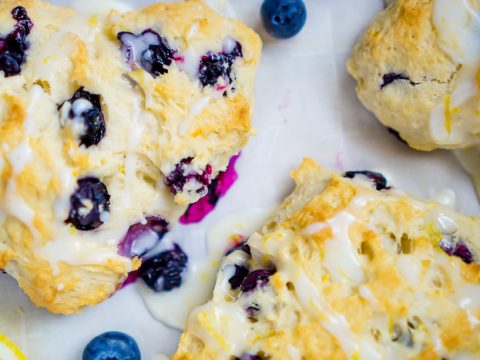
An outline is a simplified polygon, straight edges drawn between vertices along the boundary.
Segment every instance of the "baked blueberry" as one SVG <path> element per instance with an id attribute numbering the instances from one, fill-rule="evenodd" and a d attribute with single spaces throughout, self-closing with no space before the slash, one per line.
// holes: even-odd
<path id="1" fill-rule="evenodd" d="M 66 222 L 71 224 L 79 230 L 86 231 L 95 229 L 103 224 L 102 218 L 109 212 L 110 198 L 107 188 L 102 181 L 94 177 L 89 177 L 78 180 L 77 183 L 78 187 L 70 197 L 70 209 L 69 216 Z"/>
<path id="2" fill-rule="evenodd" d="M 26 60 L 26 52 L 29 48 L 28 37 L 33 26 L 33 23 L 29 17 L 25 8 L 21 6 L 17 6 L 11 12 L 12 16 L 17 22 L 14 26 L 13 31 L 8 34 L 5 38 L 0 37 L 0 71 L 4 72 L 5 77 L 8 77 L 20 74 L 22 65 Z"/>
<path id="3" fill-rule="evenodd" d="M 306 21 L 306 17 L 307 11 L 303 0 L 265 0 L 261 8 L 261 16 L 264 26 L 269 34 L 277 38 L 286 39 L 294 36 L 302 29 Z"/>
<path id="4" fill-rule="evenodd" d="M 121 49 L 124 56 L 125 60 L 132 68 L 139 67 L 150 73 L 154 77 L 158 77 L 159 75 L 168 73 L 168 67 L 173 61 L 176 51 L 171 48 L 166 39 L 151 29 L 146 29 L 139 35 L 129 32 L 122 32 L 118 33 L 117 37 L 121 43 Z"/>
<path id="5" fill-rule="evenodd" d="M 156 246 L 158 243 L 168 231 L 168 222 L 159 216 L 150 216 L 146 218 L 145 223 L 138 223 L 134 224 L 128 229 L 127 233 L 118 246 L 118 253 L 123 256 L 133 257 L 136 256 L 141 257 Z"/>
<path id="6" fill-rule="evenodd" d="M 149 259 L 142 264 L 140 270 L 140 275 L 148 287 L 157 292 L 168 291 L 181 286 L 182 282 L 182 276 L 186 269 L 188 260 L 188 256 L 182 250 L 179 245 L 175 244 L 173 249 L 165 251 Z"/>
<path id="7" fill-rule="evenodd" d="M 410 85 L 414 86 L 418 84 L 414 82 L 409 78 L 409 77 L 401 73 L 386 73 L 388 74 L 384 74 L 382 80 L 383 80 L 381 86 L 380 84 L 380 89 L 382 89 L 382 90 L 387 86 L 396 81 L 403 80 L 403 81 L 407 81 Z"/>
<path id="8" fill-rule="evenodd" d="M 84 350 L 82 358 L 84 360 L 141 360 L 141 354 L 138 346 L 135 340 L 130 336 L 124 333 L 115 331 L 106 332 L 92 339 L 87 345 Z"/>
<path id="9" fill-rule="evenodd" d="M 347 171 L 344 175 L 344 177 L 353 179 L 354 178 L 358 176 L 364 176 L 366 177 L 373 182 L 375 186 L 377 191 L 383 190 L 387 190 L 391 188 L 390 186 L 387 186 L 387 179 L 380 173 L 366 170 L 363 170 L 359 171 Z"/>
<path id="10" fill-rule="evenodd" d="M 243 56 L 242 46 L 238 41 L 228 38 L 222 52 L 216 53 L 210 52 L 203 56 L 202 56 L 199 67 L 199 79 L 202 86 L 214 86 L 218 84 L 217 89 L 219 91 L 223 91 L 234 82 L 234 76 L 232 73 L 232 68 L 236 59 Z"/>
<path id="11" fill-rule="evenodd" d="M 270 276 L 271 276 L 277 271 L 274 269 L 259 269 L 253 271 L 248 274 L 244 280 L 241 285 L 241 290 L 244 292 L 252 291 L 258 287 L 262 287 L 266 285 L 269 281 Z"/>
<path id="12" fill-rule="evenodd" d="M 189 157 L 181 160 L 178 164 L 175 165 L 175 169 L 166 176 L 165 183 L 174 195 L 185 190 L 187 183 L 189 189 L 186 191 L 195 192 L 203 196 L 208 192 L 208 187 L 211 182 L 212 168 L 209 164 L 201 174 L 192 169 L 193 158 Z"/>
<path id="13" fill-rule="evenodd" d="M 456 241 L 455 237 L 448 236 L 444 236 L 442 240 L 439 243 L 440 248 L 447 254 L 450 256 L 455 256 L 460 258 L 464 263 L 469 264 L 475 262 L 475 258 L 474 254 L 467 244 L 461 241 Z"/>
<path id="14" fill-rule="evenodd" d="M 208 191 L 205 196 L 195 203 L 190 205 L 184 215 L 180 218 L 180 222 L 184 224 L 198 223 L 214 209 L 220 198 L 224 196 L 238 178 L 238 175 L 235 169 L 235 164 L 239 156 L 239 154 L 231 158 L 226 170 L 224 172 L 220 172 L 216 178 L 208 186 Z"/>
<path id="15" fill-rule="evenodd" d="M 249 273 L 249 269 L 247 267 L 239 265 L 234 265 L 235 269 L 233 275 L 228 281 L 232 289 L 233 290 L 234 290 L 240 287 L 245 279 Z"/>
<path id="16" fill-rule="evenodd" d="M 72 124 L 74 131 L 78 134 L 79 140 L 79 144 L 88 147 L 96 145 L 102 140 L 105 135 L 106 129 L 105 121 L 101 106 L 100 96 L 89 92 L 80 87 L 71 98 L 59 106 L 59 110 L 61 115 L 61 121 L 63 126 L 68 123 Z"/>

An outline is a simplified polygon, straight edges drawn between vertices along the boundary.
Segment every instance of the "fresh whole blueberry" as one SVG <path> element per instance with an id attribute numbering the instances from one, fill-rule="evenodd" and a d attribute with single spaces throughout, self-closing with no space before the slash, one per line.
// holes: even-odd
<path id="1" fill-rule="evenodd" d="M 160 75 L 168 73 L 168 67 L 172 62 L 177 52 L 171 48 L 167 40 L 151 29 L 147 29 L 138 35 L 128 32 L 121 32 L 116 36 L 121 43 L 121 49 L 125 60 L 132 68 L 139 67 L 151 74 L 154 78 Z"/>
<path id="2" fill-rule="evenodd" d="M 233 275 L 228 281 L 232 289 L 233 290 L 234 290 L 240 287 L 245 279 L 249 273 L 249 269 L 247 267 L 239 265 L 234 265 L 235 269 Z"/>
<path id="3" fill-rule="evenodd" d="M 259 269 L 253 271 L 249 273 L 241 284 L 241 288 L 242 292 L 248 292 L 253 290 L 258 287 L 262 287 L 266 285 L 269 281 L 270 276 L 271 276 L 277 271 L 274 269 Z"/>
<path id="4" fill-rule="evenodd" d="M 148 287 L 149 287 L 156 292 L 169 291 L 182 285 L 182 275 L 186 269 L 188 258 L 181 248 L 176 243 L 174 248 L 163 252 L 149 259 L 142 264 L 140 270 L 140 275 Z"/>
<path id="5" fill-rule="evenodd" d="M 195 192 L 203 196 L 207 193 L 208 187 L 211 182 L 212 168 L 209 164 L 201 174 L 192 169 L 192 164 L 193 158 L 189 157 L 181 160 L 179 163 L 175 165 L 175 169 L 166 176 L 165 183 L 172 193 L 176 194 L 183 191 L 187 183 L 192 185 L 188 191 Z"/>
<path id="6" fill-rule="evenodd" d="M 391 189 L 391 187 L 387 185 L 387 179 L 380 173 L 366 170 L 362 170 L 360 171 L 347 171 L 344 175 L 344 177 L 353 179 L 358 176 L 364 176 L 366 177 L 373 182 L 375 186 L 377 191 L 383 190 L 387 190 Z"/>
<path id="7" fill-rule="evenodd" d="M 210 52 L 203 56 L 201 59 L 198 70 L 200 83 L 205 87 L 208 86 L 213 86 L 217 85 L 216 89 L 221 92 L 224 92 L 227 87 L 233 83 L 234 79 L 232 72 L 233 65 L 236 59 L 243 56 L 243 51 L 240 43 L 230 38 L 226 39 L 227 44 L 221 52 L 215 53 Z"/>
<path id="8" fill-rule="evenodd" d="M 264 26 L 269 34 L 277 38 L 285 39 L 290 38 L 299 33 L 306 21 L 306 17 L 307 13 L 305 4 L 303 0 L 265 0 L 261 8 L 261 16 Z"/>
<path id="9" fill-rule="evenodd" d="M 110 196 L 106 187 L 99 179 L 92 177 L 88 177 L 77 180 L 78 187 L 70 197 L 70 209 L 69 216 L 66 222 L 71 224 L 79 230 L 86 231 L 95 229 L 103 224 L 102 218 L 104 214 L 109 212 L 109 205 Z"/>
<path id="10" fill-rule="evenodd" d="M 71 98 L 60 105 L 59 110 L 61 114 L 61 121 L 63 126 L 69 121 L 74 127 L 79 127 L 79 144 L 88 147 L 96 145 L 102 140 L 105 135 L 106 129 L 105 121 L 101 106 L 100 96 L 89 92 L 80 87 Z"/>
<path id="11" fill-rule="evenodd" d="M 30 33 L 33 26 L 33 23 L 29 17 L 25 8 L 17 5 L 11 12 L 12 16 L 17 22 L 14 26 L 13 31 L 8 34 L 5 38 L 0 37 L 0 71 L 4 72 L 5 77 L 8 77 L 20 74 L 21 70 L 21 66 L 26 60 L 26 52 L 29 47 L 28 39 L 27 38 Z"/>
<path id="12" fill-rule="evenodd" d="M 130 336 L 121 332 L 112 331 L 110 332 L 106 332 L 92 339 L 87 345 L 84 350 L 82 360 L 141 360 L 141 356 L 139 348 L 135 340 Z"/>
<path id="13" fill-rule="evenodd" d="M 149 216 L 144 223 L 138 223 L 134 224 L 128 229 L 127 233 L 118 246 L 118 253 L 123 256 L 133 257 L 136 256 L 141 257 L 153 248 L 163 237 L 168 231 L 168 222 L 159 216 Z"/>

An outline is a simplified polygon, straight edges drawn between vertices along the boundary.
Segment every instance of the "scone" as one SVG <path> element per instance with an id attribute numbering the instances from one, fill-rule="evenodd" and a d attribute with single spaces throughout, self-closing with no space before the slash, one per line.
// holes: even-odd
<path id="1" fill-rule="evenodd" d="M 384 178 L 379 173 L 347 172 L 343 177 L 320 167 L 312 160 L 307 159 L 293 175 L 297 187 L 280 207 L 276 215 L 260 232 L 251 236 L 246 244 L 230 252 L 221 264 L 212 300 L 192 312 L 174 359 L 313 359 L 431 359 L 478 358 L 480 354 L 480 243 L 478 239 L 480 219 L 462 215 L 435 203 L 419 201 L 387 186 Z"/>
<path id="2" fill-rule="evenodd" d="M 251 133 L 253 85 L 261 50 L 259 37 L 239 21 L 223 18 L 200 1 L 156 5 L 124 14 L 113 12 L 106 18 L 81 16 L 70 9 L 58 7 L 35 0 L 0 0 L 0 267 L 16 278 L 19 284 L 35 304 L 55 313 L 72 314 L 87 305 L 94 305 L 112 294 L 130 271 L 139 267 L 141 255 L 153 245 L 184 212 L 187 206 L 205 195 L 212 180 L 226 168 L 230 158 L 239 152 Z M 134 243 L 135 237 L 144 239 L 143 246 Z"/>
<path id="3" fill-rule="evenodd" d="M 368 110 L 369 108 L 383 124 L 397 131 L 401 137 L 412 147 L 422 150 L 464 148 L 480 145 L 480 93 L 478 89 L 478 73 L 480 61 L 480 42 L 478 37 L 480 1 L 476 0 L 396 0 L 380 13 L 356 44 L 348 64 L 348 71 L 357 80 L 357 95 Z"/>

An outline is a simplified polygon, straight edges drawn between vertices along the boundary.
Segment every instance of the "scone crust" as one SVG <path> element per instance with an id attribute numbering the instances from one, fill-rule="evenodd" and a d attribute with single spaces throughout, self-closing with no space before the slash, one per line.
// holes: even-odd
<path id="1" fill-rule="evenodd" d="M 439 46 L 437 32 L 432 19 L 434 0 L 399 0 L 394 2 L 379 14 L 355 45 L 347 65 L 348 71 L 357 82 L 356 92 L 363 105 L 369 110 L 386 126 L 399 132 L 400 136 L 411 146 L 420 150 L 432 150 L 436 148 L 461 148 L 478 145 L 479 139 L 475 137 L 460 143 L 448 144 L 439 143 L 431 134 L 430 121 L 435 106 L 442 104 L 458 85 L 461 66 L 451 59 Z M 463 118 L 478 118 L 476 111 L 480 96 L 478 93 L 452 113 L 452 122 L 461 122 Z M 395 81 L 382 87 L 386 74 L 403 75 L 404 79 Z M 472 135 L 479 129 L 471 129 Z"/>

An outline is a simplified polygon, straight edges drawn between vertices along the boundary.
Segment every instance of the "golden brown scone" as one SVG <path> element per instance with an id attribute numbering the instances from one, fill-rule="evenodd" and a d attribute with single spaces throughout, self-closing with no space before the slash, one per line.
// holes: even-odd
<path id="1" fill-rule="evenodd" d="M 37 305 L 56 313 L 72 314 L 87 305 L 93 305 L 109 297 L 132 270 L 139 266 L 142 249 L 122 240 L 133 223 L 137 234 L 161 237 L 171 223 L 175 223 L 188 205 L 195 202 L 206 193 L 210 183 L 247 141 L 252 131 L 250 126 L 254 80 L 261 49 L 260 37 L 238 21 L 225 19 L 200 1 L 194 1 L 165 5 L 160 4 L 123 14 L 113 12 L 106 18 L 80 16 L 70 9 L 53 6 L 37 0 L 0 0 L 0 248 L 0 267 L 16 278 L 22 288 Z"/>
<path id="2" fill-rule="evenodd" d="M 477 12 L 480 8 L 480 2 L 476 0 L 399 0 L 393 2 L 383 11 L 377 17 L 357 42 L 348 63 L 348 71 L 357 80 L 357 95 L 368 110 L 369 108 L 384 125 L 398 131 L 401 137 L 412 147 L 422 150 L 431 150 L 437 148 L 465 148 L 480 145 L 480 118 L 479 107 L 480 93 L 477 87 L 477 78 L 480 43 L 476 34 L 480 21 Z"/>
<path id="3" fill-rule="evenodd" d="M 228 254 L 221 264 L 212 300 L 192 312 L 174 360 L 201 359 L 369 359 L 431 359 L 478 358 L 480 354 L 480 243 L 477 235 L 480 230 L 480 219 L 462 215 L 438 204 L 416 200 L 397 190 L 389 189 L 377 174 L 374 186 L 360 174 L 347 173 L 352 179 L 343 177 L 320 167 L 312 160 L 306 159 L 293 175 L 297 187 L 280 207 L 276 215 L 260 232 L 251 236 L 247 243 Z"/>

